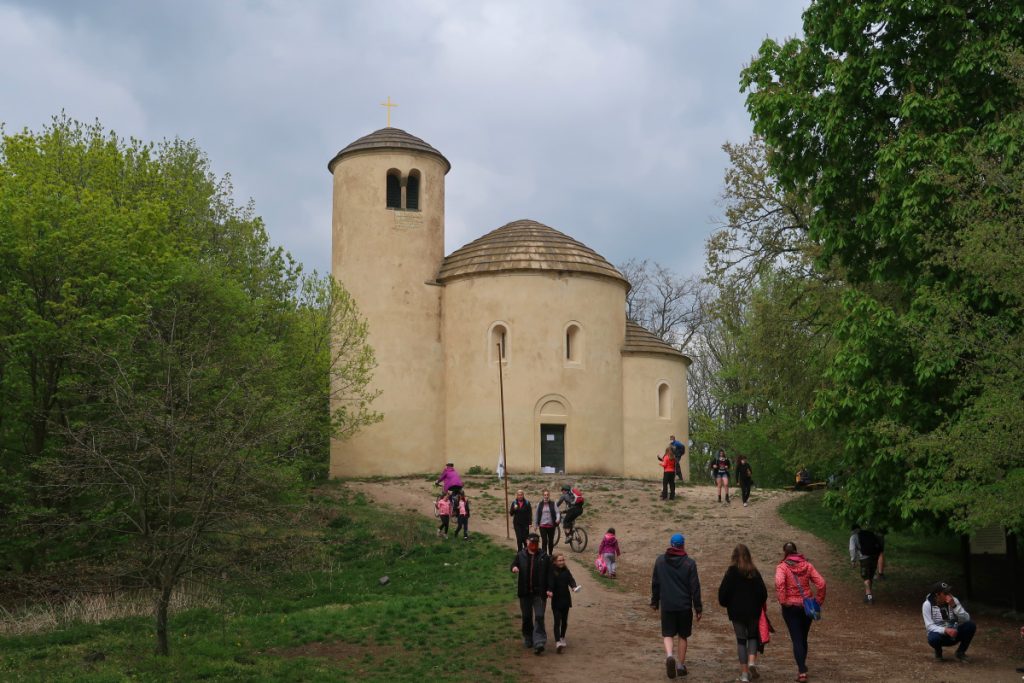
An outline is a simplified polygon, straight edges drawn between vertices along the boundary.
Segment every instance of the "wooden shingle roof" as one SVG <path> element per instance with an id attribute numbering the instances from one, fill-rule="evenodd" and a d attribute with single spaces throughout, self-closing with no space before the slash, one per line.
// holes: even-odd
<path id="1" fill-rule="evenodd" d="M 435 155 L 443 161 L 446 167 L 446 173 L 451 167 L 450 162 L 437 150 L 423 140 L 397 128 L 388 127 L 376 131 L 360 138 L 349 144 L 335 155 L 328 163 L 328 170 L 333 173 L 333 166 L 345 155 L 375 149 L 391 149 L 403 151 L 408 150 L 423 152 Z"/>
<path id="2" fill-rule="evenodd" d="M 443 283 L 456 279 L 490 273 L 526 271 L 579 272 L 610 278 L 621 282 L 628 288 L 629 284 L 618 270 L 593 250 L 559 231 L 532 220 L 517 220 L 495 230 L 449 254 L 442 262 L 436 279 Z"/>
<path id="3" fill-rule="evenodd" d="M 685 360 L 689 365 L 689 358 L 669 344 L 633 321 L 627 319 L 626 324 L 625 342 L 622 348 L 622 353 L 637 353 L 658 354 L 675 356 Z"/>

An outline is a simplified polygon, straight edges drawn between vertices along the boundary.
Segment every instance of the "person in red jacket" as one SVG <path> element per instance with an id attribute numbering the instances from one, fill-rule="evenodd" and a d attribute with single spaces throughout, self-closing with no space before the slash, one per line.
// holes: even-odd
<path id="1" fill-rule="evenodd" d="M 798 668 L 797 682 L 807 681 L 807 670 L 806 661 L 808 650 L 808 637 L 812 618 L 805 613 L 803 602 L 804 597 L 815 597 L 820 605 L 824 603 L 826 591 L 826 583 L 822 576 L 802 554 L 798 553 L 796 545 L 790 541 L 783 546 L 784 558 L 777 566 L 775 574 L 775 587 L 781 610 L 792 640 L 794 657 Z"/>
<path id="2" fill-rule="evenodd" d="M 664 455 L 658 456 L 658 460 L 663 470 L 663 479 L 662 492 L 660 498 L 661 500 L 674 499 L 675 495 L 675 481 L 676 461 L 670 446 L 665 449 Z"/>

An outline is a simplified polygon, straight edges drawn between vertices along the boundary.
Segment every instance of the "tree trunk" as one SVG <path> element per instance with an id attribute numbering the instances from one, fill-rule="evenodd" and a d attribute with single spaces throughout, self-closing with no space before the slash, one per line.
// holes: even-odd
<path id="1" fill-rule="evenodd" d="M 168 610 L 172 589 L 171 585 L 167 583 L 161 590 L 156 607 L 156 635 L 157 639 L 156 654 L 163 656 L 169 656 L 168 633 Z"/>

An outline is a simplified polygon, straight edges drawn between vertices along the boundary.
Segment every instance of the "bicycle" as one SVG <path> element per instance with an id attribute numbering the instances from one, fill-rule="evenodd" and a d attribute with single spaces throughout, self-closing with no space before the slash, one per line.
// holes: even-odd
<path id="1" fill-rule="evenodd" d="M 566 542 L 573 551 L 578 552 L 582 552 L 586 549 L 588 542 L 588 536 L 587 531 L 578 524 L 575 524 L 566 534 Z M 561 540 L 563 531 L 561 520 L 555 528 L 555 532 L 554 545 L 558 545 Z"/>

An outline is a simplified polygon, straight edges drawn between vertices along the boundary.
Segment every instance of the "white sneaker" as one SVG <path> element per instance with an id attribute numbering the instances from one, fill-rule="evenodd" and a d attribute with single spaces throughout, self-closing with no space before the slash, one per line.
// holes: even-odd
<path id="1" fill-rule="evenodd" d="M 556 645 L 556 653 L 561 654 L 566 646 L 565 642 L 563 641 L 558 641 Z"/>
<path id="2" fill-rule="evenodd" d="M 744 507 L 748 507 L 748 503 L 744 502 L 743 505 Z"/>

